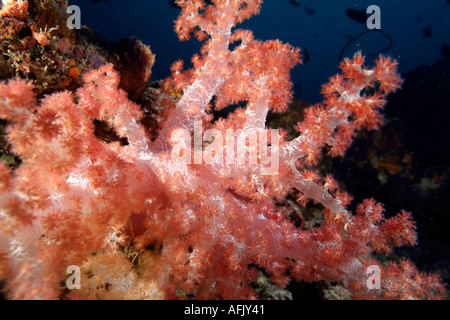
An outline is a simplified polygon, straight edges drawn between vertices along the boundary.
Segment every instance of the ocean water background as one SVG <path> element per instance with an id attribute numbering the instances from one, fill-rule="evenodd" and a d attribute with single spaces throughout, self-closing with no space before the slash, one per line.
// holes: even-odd
<path id="1" fill-rule="evenodd" d="M 392 47 L 385 53 L 398 60 L 400 73 L 404 73 L 413 69 L 422 64 L 433 64 L 441 55 L 440 50 L 445 44 L 450 45 L 450 5 L 447 0 L 407 0 L 385 1 L 363 0 L 359 1 L 343 0 L 338 1 L 332 0 L 265 0 L 259 15 L 253 17 L 236 27 L 252 30 L 256 38 L 261 40 L 278 39 L 308 52 L 309 60 L 302 65 L 296 66 L 292 71 L 292 80 L 296 87 L 296 96 L 311 102 L 320 102 L 320 87 L 331 76 L 338 72 L 337 67 L 341 50 L 349 44 L 343 55 L 351 57 L 359 49 L 366 56 L 369 63 L 376 55 L 390 44 L 389 38 L 380 32 L 372 31 L 367 33 L 350 43 L 350 39 L 368 29 L 366 25 L 350 19 L 346 13 L 347 9 L 363 10 L 370 5 L 378 5 L 381 10 L 381 28 L 392 40 Z M 178 59 L 183 59 L 188 67 L 191 56 L 201 48 L 199 42 L 195 38 L 181 43 L 173 30 L 173 23 L 181 10 L 170 5 L 168 0 L 141 0 L 137 1 L 121 0 L 70 0 L 68 4 L 74 4 L 80 6 L 82 23 L 107 38 L 117 40 L 133 36 L 147 44 L 156 55 L 156 62 L 153 68 L 153 80 L 163 79 L 170 74 L 169 69 L 171 63 Z"/>

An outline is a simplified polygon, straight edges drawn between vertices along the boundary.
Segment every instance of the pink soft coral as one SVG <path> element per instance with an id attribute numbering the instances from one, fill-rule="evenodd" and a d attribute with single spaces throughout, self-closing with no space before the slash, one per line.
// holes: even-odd
<path id="1" fill-rule="evenodd" d="M 415 244 L 416 236 L 410 214 L 404 212 L 390 219 L 384 219 L 382 206 L 371 199 L 362 203 L 354 215 L 345 208 L 351 197 L 340 190 L 330 175 L 323 180 L 313 167 L 319 162 L 322 148 L 329 146 L 331 156 L 342 154 L 360 128 L 377 128 L 381 121 L 380 111 L 388 94 L 400 87 L 401 80 L 396 72 L 396 62 L 381 56 L 373 69 L 365 68 L 363 56 L 357 55 L 341 64 L 342 75 L 334 76 L 323 89 L 326 101 L 307 110 L 305 120 L 296 127 L 302 133 L 292 141 L 285 141 L 277 131 L 266 128 L 265 121 L 268 111 L 285 111 L 291 98 L 289 71 L 300 59 L 298 50 L 277 41 L 262 42 L 255 40 L 249 31 L 230 31 L 235 24 L 258 12 L 261 1 L 213 1 L 214 5 L 192 0 L 179 2 L 184 10 L 175 25 L 180 38 L 187 38 L 195 28 L 200 39 L 211 36 L 202 49 L 203 56 L 194 58 L 194 69 L 183 73 L 180 62 L 172 67 L 173 77 L 165 82 L 165 87 L 183 89 L 182 97 L 161 128 L 158 138 L 153 142 L 147 138 L 140 120 L 143 116 L 139 106 L 129 101 L 125 92 L 118 88 L 119 76 L 109 64 L 84 76 L 85 85 L 74 94 L 64 92 L 45 97 L 33 111 L 36 104 L 30 83 L 14 80 L 0 86 L 0 115 L 9 120 L 8 139 L 24 163 L 13 173 L 1 167 L 0 260 L 11 298 L 60 298 L 64 293 L 57 288 L 69 265 L 79 265 L 83 272 L 81 290 L 71 297 L 101 298 L 116 297 L 137 298 L 257 298 L 251 285 L 257 275 L 257 268 L 262 268 L 278 286 L 286 286 L 291 279 L 340 281 L 357 298 L 442 298 L 445 290 L 437 278 L 420 274 L 408 263 L 383 265 L 371 258 L 371 252 L 389 252 L 393 245 Z M 218 155 L 219 137 L 226 137 L 230 129 L 256 130 L 267 138 L 264 143 L 243 142 L 238 154 L 259 154 L 264 148 L 278 163 L 276 172 L 267 171 L 267 163 L 261 157 L 252 163 L 205 162 L 205 150 Z M 300 204 L 312 200 L 323 205 L 325 216 L 321 225 L 307 230 L 297 227 L 277 204 L 294 190 L 298 190 Z M 127 138 L 128 145 L 101 142 L 94 136 L 94 119 L 104 120 L 121 136 Z M 174 157 L 173 148 L 179 144 L 179 133 L 196 133 L 203 126 L 214 131 L 214 137 L 190 150 L 191 140 L 183 140 L 186 148 Z M 366 289 L 367 269 L 370 264 L 382 267 L 384 283 L 380 291 Z M 210 112 L 212 107 L 221 108 L 237 102 L 246 102 L 246 106 L 213 123 Z M 407 268 L 413 277 L 405 279 L 399 270 Z M 240 41 L 233 51 L 229 49 L 229 41 Z M 117 269 L 125 270 L 123 279 L 118 279 Z M 105 282 L 114 288 L 100 291 Z M 131 268 L 130 261 L 137 264 L 138 274 Z M 361 94 L 373 87 L 373 94 Z M 215 107 L 209 104 L 215 95 Z"/>

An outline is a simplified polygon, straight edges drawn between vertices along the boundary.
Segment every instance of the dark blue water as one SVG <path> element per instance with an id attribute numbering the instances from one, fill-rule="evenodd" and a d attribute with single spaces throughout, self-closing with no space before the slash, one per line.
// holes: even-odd
<path id="1" fill-rule="evenodd" d="M 445 44 L 450 45 L 450 5 L 446 5 L 447 0 L 405 0 L 385 1 L 363 0 L 359 1 L 337 0 L 265 0 L 260 13 L 237 27 L 251 29 L 258 40 L 279 39 L 292 45 L 307 50 L 310 59 L 304 65 L 298 66 L 292 71 L 292 79 L 299 89 L 296 95 L 311 102 L 320 101 L 320 86 L 338 71 L 337 66 L 342 49 L 347 45 L 344 56 L 352 56 L 355 51 L 361 50 L 368 60 L 373 60 L 373 56 L 389 47 L 385 53 L 390 55 L 399 61 L 399 68 L 402 73 L 413 69 L 422 64 L 431 64 L 440 57 L 441 47 Z M 81 9 L 82 24 L 86 25 L 106 37 L 116 40 L 133 36 L 147 44 L 156 55 L 156 62 L 153 68 L 153 80 L 161 79 L 169 75 L 169 65 L 177 59 L 182 59 L 189 63 L 191 55 L 199 50 L 199 43 L 195 39 L 185 42 L 180 42 L 173 30 L 173 22 L 178 15 L 180 10 L 171 6 L 167 0 L 101 0 L 97 1 L 85 0 L 73 0 L 68 3 L 78 5 Z M 351 42 L 351 38 L 367 30 L 366 25 L 350 19 L 346 13 L 347 9 L 365 10 L 369 5 L 378 5 L 381 10 L 381 33 L 376 31 L 368 32 Z"/>

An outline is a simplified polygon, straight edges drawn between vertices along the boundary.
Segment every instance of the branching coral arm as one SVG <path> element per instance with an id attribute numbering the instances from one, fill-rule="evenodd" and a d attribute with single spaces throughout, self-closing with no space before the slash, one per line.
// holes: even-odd
<path id="1" fill-rule="evenodd" d="M 231 0 L 227 1 L 217 0 L 207 5 L 201 0 L 185 0 L 176 2 L 183 9 L 175 24 L 175 30 L 181 40 L 188 40 L 192 31 L 200 41 L 209 35 L 210 39 L 205 43 L 202 49 L 206 53 L 206 60 L 200 70 L 196 70 L 197 76 L 193 83 L 186 87 L 182 97 L 152 146 L 153 151 L 167 151 L 171 148 L 168 140 L 173 129 L 182 128 L 191 131 L 195 122 L 205 115 L 205 111 L 212 98 L 223 81 L 228 68 L 229 45 L 232 27 L 260 11 L 261 0 L 246 1 L 240 0 Z"/>

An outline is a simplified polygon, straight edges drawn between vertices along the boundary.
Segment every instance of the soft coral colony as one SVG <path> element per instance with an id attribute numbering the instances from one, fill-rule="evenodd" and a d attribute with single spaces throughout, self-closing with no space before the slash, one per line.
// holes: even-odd
<path id="1" fill-rule="evenodd" d="M 32 82 L 14 78 L 0 85 L 0 117 L 8 121 L 7 136 L 13 152 L 23 160 L 14 171 L 2 164 L 0 168 L 0 278 L 5 278 L 8 297 L 14 299 L 102 298 L 149 299 L 243 299 L 258 298 L 253 285 L 261 269 L 277 287 L 284 287 L 293 280 L 338 282 L 355 299 L 437 299 L 445 297 L 444 287 L 438 276 L 420 273 L 410 261 L 382 263 L 373 258 L 375 252 L 389 254 L 394 246 L 413 245 L 416 241 L 415 226 L 410 213 L 403 212 L 387 220 L 383 213 L 383 205 L 372 199 L 364 200 L 353 214 L 346 208 L 351 199 L 330 175 L 321 177 L 317 171 L 323 148 L 328 148 L 330 156 L 342 155 L 359 129 L 376 129 L 382 122 L 381 110 L 388 94 L 401 87 L 394 60 L 380 56 L 372 70 L 364 66 L 364 59 L 359 53 L 340 64 L 342 72 L 323 86 L 324 102 L 306 109 L 305 119 L 297 125 L 298 137 L 288 142 L 283 133 L 267 144 L 268 153 L 280 155 L 277 174 L 261 174 L 265 162 L 232 164 L 221 162 L 190 164 L 173 157 L 174 134 L 179 128 L 192 133 L 198 124 L 226 136 L 230 129 L 256 129 L 270 131 L 266 124 L 267 113 L 285 111 L 292 97 L 289 72 L 301 59 L 299 50 L 278 41 L 257 41 L 249 30 L 232 30 L 235 25 L 259 12 L 262 0 L 178 0 L 182 10 L 174 28 L 182 41 L 192 33 L 204 43 L 200 54 L 193 57 L 193 69 L 184 71 L 181 61 L 173 64 L 171 77 L 164 81 L 159 103 L 162 111 L 157 139 L 150 138 L 144 125 L 142 107 L 128 99 L 126 92 L 119 87 L 120 75 L 110 63 L 83 75 L 84 84 L 76 90 L 48 94 L 38 101 Z M 310 229 L 297 225 L 279 204 L 294 193 L 300 206 L 312 201 L 323 206 L 323 220 Z M 106 143 L 96 137 L 94 121 L 105 122 L 127 141 Z M 67 268 L 74 265 L 81 267 L 81 289 L 63 289 Z M 26 15 L 25 1 L 4 1 L 2 16 Z M 380 267 L 380 288 L 368 290 L 368 266 Z M 236 103 L 240 106 L 223 119 L 213 119 L 214 111 Z M 257 145 L 246 143 L 242 152 L 249 154 Z"/>

